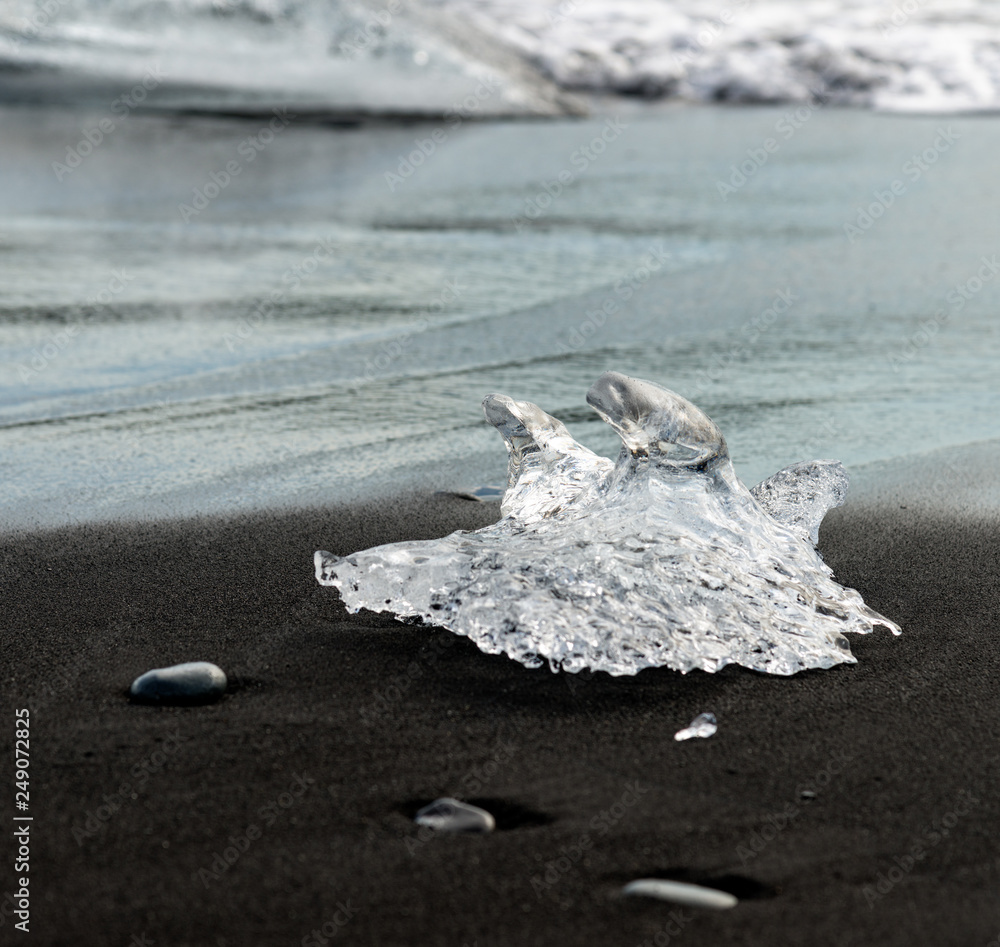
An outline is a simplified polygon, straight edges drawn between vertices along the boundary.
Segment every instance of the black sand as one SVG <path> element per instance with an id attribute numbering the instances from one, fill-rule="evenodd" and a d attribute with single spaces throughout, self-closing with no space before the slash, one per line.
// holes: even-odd
<path id="1" fill-rule="evenodd" d="M 757 944 L 984 945 L 1000 935 L 1000 643 L 1000 536 L 995 519 L 951 518 L 901 508 L 834 510 L 823 529 L 821 548 L 842 581 L 905 627 L 901 639 L 882 631 L 852 641 L 859 664 L 782 680 L 731 668 L 716 676 L 647 670 L 633 679 L 576 678 L 529 670 L 441 631 L 404 626 L 387 617 L 346 614 L 334 592 L 315 586 L 310 555 L 317 547 L 343 553 L 393 539 L 434 536 L 494 520 L 497 507 L 437 496 L 385 506 L 149 526 L 92 527 L 7 538 L 0 546 L 4 726 L 12 733 L 14 707 L 31 709 L 31 944 L 286 945 L 323 943 L 312 931 L 344 944 L 521 945 Z M 230 693 L 216 706 L 153 709 L 127 702 L 129 681 L 147 669 L 186 660 L 214 660 L 231 675 Z M 481 801 L 498 814 L 501 831 L 485 837 L 422 837 L 409 818 L 417 804 L 445 794 Z M 706 881 L 742 897 L 736 909 L 712 914 L 616 896 L 626 880 L 653 875 Z M 711 740 L 676 743 L 672 734 L 702 710 L 718 714 L 720 730 Z M 8 819 L 14 792 L 10 741 L 5 737 L 2 797 Z M 16 891 L 16 874 L 4 853 L 0 895 Z M 5 916 L 0 941 L 22 942 Z"/>

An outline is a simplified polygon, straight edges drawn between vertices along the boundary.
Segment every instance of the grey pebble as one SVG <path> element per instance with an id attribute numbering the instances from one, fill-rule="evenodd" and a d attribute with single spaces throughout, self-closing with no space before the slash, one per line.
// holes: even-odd
<path id="1" fill-rule="evenodd" d="M 622 893 L 628 896 L 641 896 L 654 898 L 688 906 L 719 910 L 729 909 L 738 905 L 738 899 L 730 893 L 689 883 L 648 878 L 633 881 L 624 887 Z"/>
<path id="2" fill-rule="evenodd" d="M 488 811 L 449 797 L 436 800 L 418 811 L 414 820 L 417 824 L 429 827 L 442 832 L 492 832 L 496 825 L 494 817 Z"/>
<path id="3" fill-rule="evenodd" d="M 143 702 L 169 704 L 206 703 L 217 699 L 225 693 L 228 683 L 225 673 L 216 665 L 206 662 L 188 662 L 169 667 L 153 669 L 136 678 L 131 685 L 130 692 L 133 699 Z"/>

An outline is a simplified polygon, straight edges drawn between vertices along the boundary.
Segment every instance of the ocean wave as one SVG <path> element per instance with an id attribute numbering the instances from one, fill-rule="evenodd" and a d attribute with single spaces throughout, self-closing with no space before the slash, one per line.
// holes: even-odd
<path id="1" fill-rule="evenodd" d="M 867 0 L 675 0 L 620 0 L 437 0 L 515 48 L 565 88 L 713 102 L 823 102 L 896 111 L 991 110 L 1000 106 L 1000 4 L 930 0 L 872 3 Z"/>
<path id="2" fill-rule="evenodd" d="M 156 0 L 15 0 L 0 6 L 0 100 L 95 105 L 115 98 L 115 114 L 149 108 L 251 116 L 264 115 L 277 106 L 291 109 L 299 120 L 385 115 L 468 118 L 563 114 L 575 109 L 573 103 L 516 52 L 481 35 L 461 17 L 444 8 L 426 8 L 401 0 Z"/>
<path id="3" fill-rule="evenodd" d="M 980 1 L 902 0 L 880 3 L 850 0 L 426 0 L 421 4 L 400 0 L 105 0 L 14 0 L 0 9 L 0 97 L 41 100 L 97 99 L 146 78 L 151 63 L 165 76 L 147 102 L 168 108 L 257 113 L 278 103 L 321 114 L 439 115 L 457 108 L 485 80 L 497 82 L 468 111 L 475 117 L 566 112 L 575 109 L 569 91 L 726 103 L 818 102 L 895 111 L 990 111 L 1000 106 L 1000 5 Z"/>

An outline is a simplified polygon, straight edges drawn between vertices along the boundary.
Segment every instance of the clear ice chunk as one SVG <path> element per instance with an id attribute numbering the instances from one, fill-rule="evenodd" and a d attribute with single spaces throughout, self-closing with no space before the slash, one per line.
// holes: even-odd
<path id="1" fill-rule="evenodd" d="M 554 671 L 602 670 L 618 676 L 654 666 L 714 672 L 731 663 L 778 675 L 854 662 L 845 633 L 868 633 L 879 623 L 899 635 L 900 627 L 867 607 L 857 591 L 839 586 L 815 549 L 816 532 L 826 510 L 842 501 L 848 479 L 840 464 L 819 461 L 786 468 L 750 492 L 736 477 L 721 430 L 699 409 L 675 392 L 610 371 L 591 387 L 586 399 L 619 434 L 624 447 L 614 463 L 577 443 L 563 424 L 534 405 L 494 393 L 483 400 L 486 417 L 503 435 L 508 451 L 508 482 L 498 523 L 473 532 L 459 531 L 441 539 L 390 544 L 341 557 L 316 552 L 316 580 L 337 588 L 350 612 L 365 608 L 441 626 L 472 639 L 485 653 L 504 653 L 532 668 L 546 664 Z"/>
<path id="2" fill-rule="evenodd" d="M 674 737 L 675 741 L 685 741 L 694 738 L 708 738 L 714 735 L 718 729 L 716 717 L 711 713 L 702 713 L 693 719 L 689 726 L 677 732 Z"/>

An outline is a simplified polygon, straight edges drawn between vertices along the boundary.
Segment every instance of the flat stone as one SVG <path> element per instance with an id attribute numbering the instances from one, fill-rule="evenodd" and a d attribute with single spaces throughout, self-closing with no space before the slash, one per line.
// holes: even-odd
<path id="1" fill-rule="evenodd" d="M 217 699 L 225 693 L 228 683 L 225 673 L 216 665 L 206 662 L 188 662 L 169 667 L 153 669 L 136 678 L 131 685 L 130 694 L 134 700 L 147 703 L 178 704 L 207 703 Z"/>
<path id="2" fill-rule="evenodd" d="M 440 832 L 492 832 L 496 825 L 493 815 L 485 810 L 449 797 L 437 799 L 417 812 L 414 820 L 417 824 L 430 827 Z"/>
<path id="3" fill-rule="evenodd" d="M 623 889 L 623 894 L 629 896 L 645 896 L 689 906 L 720 910 L 735 907 L 738 903 L 738 899 L 730 893 L 693 884 L 659 879 L 638 879 L 627 884 Z"/>

